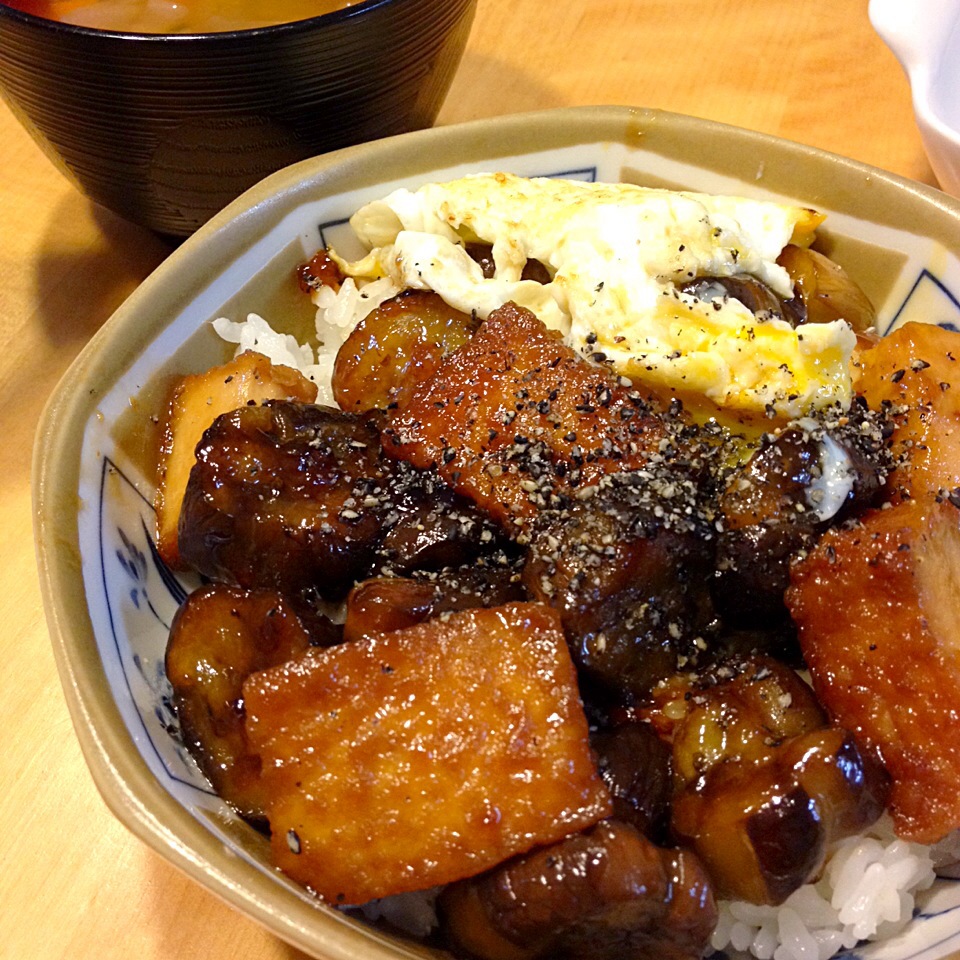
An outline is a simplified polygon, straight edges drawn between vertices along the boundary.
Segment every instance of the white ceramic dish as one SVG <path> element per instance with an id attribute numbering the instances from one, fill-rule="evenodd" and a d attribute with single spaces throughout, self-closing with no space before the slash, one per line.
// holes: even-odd
<path id="1" fill-rule="evenodd" d="M 914 111 L 928 157 L 942 189 L 960 197 L 960 3 L 954 0 L 870 0 L 869 15 L 874 28 L 898 58 L 910 81 Z"/>
<path id="2" fill-rule="evenodd" d="M 189 584 L 171 575 L 153 551 L 152 456 L 157 440 L 150 417 L 158 413 L 166 375 L 202 369 L 226 357 L 228 348 L 211 333 L 208 322 L 221 314 L 240 318 L 253 309 L 278 322 L 297 314 L 288 294 L 293 267 L 346 229 L 344 221 L 362 203 L 395 187 L 487 169 L 644 183 L 803 201 L 829 214 L 822 238 L 827 252 L 843 263 L 877 303 L 884 332 L 912 318 L 960 327 L 960 205 L 941 193 L 809 148 L 691 118 L 628 108 L 583 108 L 443 128 L 350 149 L 288 168 L 251 190 L 176 251 L 96 335 L 53 395 L 39 429 L 34 471 L 38 558 L 48 620 L 63 685 L 84 753 L 105 800 L 120 819 L 159 853 L 229 902 L 311 956 L 340 960 L 386 960 L 441 955 L 367 927 L 319 903 L 269 867 L 266 842 L 213 795 L 178 740 L 162 665 L 168 625 Z M 960 946 L 960 885 L 941 882 L 905 935 L 885 946 L 857 951 L 855 955 L 887 960 L 933 960 Z"/>

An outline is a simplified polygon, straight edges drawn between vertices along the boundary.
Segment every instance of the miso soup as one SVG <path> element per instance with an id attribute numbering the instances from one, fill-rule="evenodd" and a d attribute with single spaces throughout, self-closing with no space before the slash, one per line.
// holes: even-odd
<path id="1" fill-rule="evenodd" d="M 49 19 L 102 30 L 156 34 L 221 32 L 262 27 L 305 19 L 354 5 L 361 0 L 2 0 L 7 6 Z"/>

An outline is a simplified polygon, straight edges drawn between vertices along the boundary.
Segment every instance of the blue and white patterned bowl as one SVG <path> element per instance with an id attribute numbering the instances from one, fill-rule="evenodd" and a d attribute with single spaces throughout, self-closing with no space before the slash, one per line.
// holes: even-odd
<path id="1" fill-rule="evenodd" d="M 637 182 L 803 202 L 829 215 L 821 234 L 828 253 L 843 263 L 878 305 L 882 333 L 914 318 L 960 328 L 960 203 L 930 189 L 819 151 L 717 124 L 650 110 L 623 108 L 575 108 L 436 129 L 348 149 L 287 168 L 252 189 L 188 240 L 140 287 L 95 336 L 52 396 L 38 432 L 34 478 L 39 566 L 50 633 L 77 734 L 97 785 L 114 813 L 155 850 L 225 899 L 310 955 L 336 960 L 385 960 L 436 955 L 420 946 L 387 935 L 326 907 L 270 867 L 266 842 L 213 794 L 180 742 L 162 667 L 170 619 L 192 583 L 172 575 L 154 550 L 154 465 L 158 440 L 155 422 L 170 375 L 201 370 L 226 358 L 228 349 L 209 329 L 212 318 L 260 313 L 279 326 L 310 321 L 310 309 L 285 293 L 294 267 L 346 229 L 345 220 L 362 204 L 394 188 L 484 170 Z M 904 935 L 884 946 L 859 949 L 855 955 L 882 960 L 935 960 L 960 946 L 960 886 L 939 882 Z"/>

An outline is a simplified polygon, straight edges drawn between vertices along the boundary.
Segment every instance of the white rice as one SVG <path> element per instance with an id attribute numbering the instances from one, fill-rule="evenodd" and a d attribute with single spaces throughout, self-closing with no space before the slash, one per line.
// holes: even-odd
<path id="1" fill-rule="evenodd" d="M 737 901 L 720 903 L 720 919 L 711 944 L 717 950 L 732 950 L 764 960 L 824 960 L 862 941 L 884 940 L 897 934 L 912 918 L 916 894 L 930 887 L 936 876 L 935 849 L 897 839 L 887 816 L 865 833 L 836 843 L 820 879 L 797 890 L 780 906 L 760 906 Z"/>
<path id="2" fill-rule="evenodd" d="M 721 901 L 718 924 L 710 948 L 762 960 L 825 960 L 863 941 L 879 941 L 893 936 L 905 927 L 913 916 L 916 894 L 930 887 L 938 874 L 960 876 L 960 830 L 933 848 L 897 840 L 886 816 L 869 831 L 836 844 L 819 879 L 796 890 L 780 907 L 761 906 L 739 901 Z M 252 313 L 240 324 L 224 318 L 214 320 L 214 329 L 223 339 L 238 345 L 237 354 L 252 348 L 266 355 L 272 362 L 294 367 L 318 385 L 318 403 L 335 404 L 330 384 L 336 353 L 355 325 L 378 305 L 398 292 L 389 279 L 377 280 L 359 287 L 348 278 L 337 292 L 325 286 L 315 292 L 317 341 L 315 346 L 301 344 L 292 336 L 275 331 L 262 317 Z M 426 936 L 437 924 L 434 906 L 437 891 L 424 891 L 387 898 L 361 906 L 369 920 L 382 919 L 414 936 Z"/>
<path id="3" fill-rule="evenodd" d="M 298 342 L 292 335 L 276 332 L 265 319 L 254 313 L 248 315 L 246 321 L 237 322 L 221 317 L 213 321 L 214 330 L 225 341 L 237 344 L 237 354 L 251 349 L 266 355 L 273 363 L 296 368 L 318 386 L 317 403 L 335 405 L 331 385 L 333 367 L 338 350 L 356 325 L 383 301 L 397 295 L 397 289 L 389 279 L 380 279 L 358 287 L 352 278 L 347 278 L 337 292 L 325 285 L 313 293 L 312 298 L 317 307 L 316 322 L 316 348 Z"/>

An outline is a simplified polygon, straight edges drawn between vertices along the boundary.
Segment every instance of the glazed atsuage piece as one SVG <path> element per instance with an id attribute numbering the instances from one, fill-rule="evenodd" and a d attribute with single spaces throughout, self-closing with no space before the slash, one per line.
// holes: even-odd
<path id="1" fill-rule="evenodd" d="M 601 366 L 585 361 L 530 312 L 510 303 L 494 311 L 465 346 L 443 358 L 430 379 L 417 383 L 396 409 L 389 410 L 382 437 L 386 454 L 422 468 L 435 467 L 443 480 L 514 534 L 544 508 L 559 506 L 575 489 L 589 487 L 605 475 L 643 467 L 668 433 L 665 425 L 638 394 Z"/>

